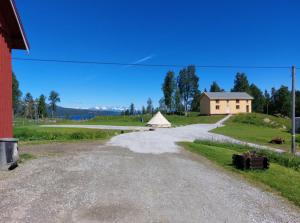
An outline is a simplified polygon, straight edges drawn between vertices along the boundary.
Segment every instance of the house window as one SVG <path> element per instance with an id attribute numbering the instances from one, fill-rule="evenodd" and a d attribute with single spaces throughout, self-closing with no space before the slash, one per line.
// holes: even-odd
<path id="1" fill-rule="evenodd" d="M 229 100 L 227 100 L 227 103 L 229 103 Z"/>
<path id="2" fill-rule="evenodd" d="M 216 110 L 219 110 L 220 108 L 220 106 L 218 105 L 216 105 Z"/>
<path id="3" fill-rule="evenodd" d="M 237 99 L 236 102 L 237 103 L 239 103 L 241 101 Z"/>
<path id="4" fill-rule="evenodd" d="M 240 109 L 240 105 L 236 105 L 236 108 L 237 110 Z"/>
<path id="5" fill-rule="evenodd" d="M 219 100 L 216 100 L 217 105 L 219 102 Z"/>
<path id="6" fill-rule="evenodd" d="M 249 101 L 250 100 L 246 100 L 247 104 Z"/>

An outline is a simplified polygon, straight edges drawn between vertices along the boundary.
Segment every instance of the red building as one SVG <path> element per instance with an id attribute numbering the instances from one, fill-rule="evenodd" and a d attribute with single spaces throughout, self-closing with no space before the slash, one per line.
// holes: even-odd
<path id="1" fill-rule="evenodd" d="M 0 138 L 13 138 L 13 119 L 12 96 L 12 73 L 11 50 L 14 49 L 20 49 L 29 50 L 28 44 L 19 16 L 15 5 L 14 0 L 0 0 Z"/>

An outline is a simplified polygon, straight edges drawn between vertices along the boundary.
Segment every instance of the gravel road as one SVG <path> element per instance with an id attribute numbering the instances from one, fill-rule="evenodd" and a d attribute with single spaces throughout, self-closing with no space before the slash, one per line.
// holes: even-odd
<path id="1" fill-rule="evenodd" d="M 300 214 L 299 210 L 278 197 L 248 184 L 237 178 L 230 175 L 215 167 L 207 161 L 184 151 L 177 153 L 152 154 L 136 153 L 124 148 L 106 146 L 95 143 L 82 143 L 78 144 L 61 144 L 42 146 L 31 146 L 23 147 L 22 151 L 58 151 L 59 147 L 60 153 L 29 161 L 11 172 L 0 172 L 0 222 L 88 222 L 108 222 L 141 223 L 145 222 L 164 223 L 235 222 L 296 222 L 300 222 Z"/>
<path id="2" fill-rule="evenodd" d="M 167 152 L 172 153 L 178 153 L 180 148 L 176 143 L 182 141 L 194 141 L 195 139 L 212 140 L 247 145 L 258 148 L 268 149 L 273 150 L 279 152 L 286 152 L 283 150 L 274 148 L 255 144 L 253 143 L 248 143 L 225 136 L 209 132 L 214 129 L 222 126 L 225 121 L 231 117 L 231 115 L 225 116 L 225 118 L 214 124 L 199 124 L 189 125 L 181 127 L 161 129 L 157 129 L 154 131 L 149 132 L 149 127 L 133 126 L 121 126 L 99 125 L 43 125 L 43 127 L 50 127 L 57 128 L 61 127 L 68 128 L 78 128 L 101 129 L 124 130 L 134 131 L 134 132 L 127 134 L 120 135 L 116 137 L 112 138 L 108 145 L 128 148 L 134 152 L 159 154 Z M 296 155 L 300 156 L 300 152 L 297 152 Z"/>
<path id="3" fill-rule="evenodd" d="M 100 142 L 86 143 L 24 146 L 21 151 L 37 154 L 39 158 L 27 162 L 11 172 L 0 172 L 0 222 L 81 222 L 85 223 L 104 222 L 141 223 L 145 222 L 162 223 L 176 223 L 237 222 L 292 223 L 300 222 L 300 210 L 278 196 L 253 186 L 238 178 L 216 167 L 208 161 L 181 149 L 174 143 L 178 141 L 191 141 L 197 138 L 224 140 L 229 138 L 207 132 L 223 123 L 204 125 L 194 125 L 169 129 L 158 129 L 152 132 L 134 132 L 113 137 L 106 145 Z"/>

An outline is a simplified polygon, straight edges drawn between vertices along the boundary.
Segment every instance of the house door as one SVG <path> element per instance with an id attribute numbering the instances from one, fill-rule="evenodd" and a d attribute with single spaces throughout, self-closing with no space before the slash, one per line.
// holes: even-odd
<path id="1" fill-rule="evenodd" d="M 249 113 L 249 105 L 247 105 L 246 108 L 246 112 Z"/>
<path id="2" fill-rule="evenodd" d="M 228 114 L 230 114 L 230 107 L 227 103 L 226 112 Z"/>

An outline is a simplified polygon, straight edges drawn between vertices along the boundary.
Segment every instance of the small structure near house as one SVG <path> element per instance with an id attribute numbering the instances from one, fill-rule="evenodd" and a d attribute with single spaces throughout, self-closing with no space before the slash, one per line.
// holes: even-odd
<path id="1" fill-rule="evenodd" d="M 269 168 L 269 162 L 267 157 L 257 155 L 255 151 L 251 152 L 249 152 L 239 155 L 241 154 L 233 154 L 232 158 L 232 162 L 234 166 L 238 169 L 246 170 L 247 169 L 265 169 Z"/>
<path id="2" fill-rule="evenodd" d="M 171 127 L 171 123 L 162 115 L 160 111 L 158 111 L 147 124 L 147 126 L 149 126 L 155 128 L 169 128 Z"/>
<path id="3" fill-rule="evenodd" d="M 205 92 L 201 95 L 200 100 L 200 114 L 205 115 L 237 114 L 240 113 L 251 113 L 252 111 L 252 103 L 253 97 L 251 97 L 248 93 L 244 92 Z"/>

